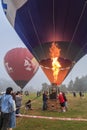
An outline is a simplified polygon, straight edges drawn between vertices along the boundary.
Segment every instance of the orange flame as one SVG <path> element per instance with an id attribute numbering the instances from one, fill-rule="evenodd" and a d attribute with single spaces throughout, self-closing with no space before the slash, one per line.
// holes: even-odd
<path id="1" fill-rule="evenodd" d="M 61 66 L 59 62 L 58 63 L 58 59 L 60 55 L 60 51 L 61 51 L 54 42 L 53 44 L 52 42 L 52 45 L 50 49 L 50 56 L 52 60 L 52 67 L 54 80 L 55 84 L 57 81 L 58 74 Z"/>

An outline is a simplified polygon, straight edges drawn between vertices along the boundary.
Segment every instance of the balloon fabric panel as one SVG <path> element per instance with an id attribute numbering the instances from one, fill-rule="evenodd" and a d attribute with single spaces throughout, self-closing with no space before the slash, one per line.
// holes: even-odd
<path id="1" fill-rule="evenodd" d="M 11 50 L 7 52 L 7 53 L 4 58 L 4 64 L 7 72 L 10 76 L 16 83 L 17 84 L 20 86 L 22 86 L 22 88 L 28 83 L 35 74 L 37 72 L 38 68 L 38 64 L 34 57 L 33 56 L 29 51 L 27 48 L 15 48 Z"/>
<path id="2" fill-rule="evenodd" d="M 52 47 L 52 43 L 55 43 L 60 50 L 60 54 L 57 61 L 60 62 L 61 68 L 60 66 L 60 70 L 58 74 L 57 83 L 58 85 L 61 84 L 73 67 L 75 63 L 80 60 L 80 58 L 84 56 L 87 52 L 87 4 L 86 0 L 24 0 L 17 2 L 9 0 L 7 0 L 7 2 L 6 3 L 2 1 L 2 5 L 5 10 L 6 15 L 8 19 L 24 43 L 31 52 L 35 57 L 41 66 L 42 70 L 43 70 L 50 81 L 53 82 L 52 61 L 52 57 L 49 56 L 51 45 Z M 4 4 L 7 4 L 6 9 L 4 5 Z M 15 15 L 12 15 L 12 11 L 13 13 Z M 52 75 L 52 77 L 49 76 Z M 8 10 L 10 9 L 11 11 Z"/>

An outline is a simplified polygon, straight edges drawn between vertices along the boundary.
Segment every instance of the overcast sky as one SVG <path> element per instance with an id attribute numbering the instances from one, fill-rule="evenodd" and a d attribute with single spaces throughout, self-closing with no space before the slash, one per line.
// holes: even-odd
<path id="1" fill-rule="evenodd" d="M 3 60 L 4 57 L 7 52 L 13 48 L 18 47 L 25 47 L 25 46 L 21 40 L 12 27 L 6 18 L 3 12 L 1 5 L 1 2 L 0 5 L 0 78 L 5 77 L 3 78 L 12 80 L 8 75 L 4 67 Z M 77 76 L 80 77 L 87 75 L 87 55 L 83 57 L 75 66 L 71 72 L 67 77 L 63 83 L 66 84 L 68 84 L 71 79 L 74 80 Z M 40 88 L 42 83 L 47 82 L 49 85 L 50 83 L 43 72 L 42 71 L 40 68 L 38 71 L 32 79 L 27 85 L 27 86 L 29 85 L 30 86 L 34 86 Z"/>

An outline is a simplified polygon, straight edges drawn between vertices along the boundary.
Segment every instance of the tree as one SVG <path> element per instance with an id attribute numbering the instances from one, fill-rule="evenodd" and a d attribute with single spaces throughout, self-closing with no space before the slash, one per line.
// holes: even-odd
<path id="1" fill-rule="evenodd" d="M 68 91 L 73 91 L 73 80 L 71 80 L 68 85 Z"/>
<path id="2" fill-rule="evenodd" d="M 62 84 L 60 87 L 60 91 L 64 92 L 68 92 L 67 91 L 66 85 Z"/>

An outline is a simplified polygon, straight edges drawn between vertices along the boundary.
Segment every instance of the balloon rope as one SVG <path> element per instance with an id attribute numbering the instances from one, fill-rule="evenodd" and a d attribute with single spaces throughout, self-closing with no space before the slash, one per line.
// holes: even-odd
<path id="1" fill-rule="evenodd" d="M 86 43 L 83 48 L 80 49 L 80 50 L 74 59 L 75 62 L 79 57 L 79 56 L 82 51 L 87 45 L 87 43 Z M 71 81 L 72 79 L 73 75 L 72 77 L 73 71 L 71 71 Z"/>
<path id="2" fill-rule="evenodd" d="M 24 45 L 26 48 L 27 46 L 30 51 L 30 47 L 31 48 L 32 52 L 30 53 L 34 52 L 32 53 L 34 54 L 36 59 L 39 61 L 39 60 L 36 54 L 33 50 L 32 46 L 31 46 L 27 41 L 26 46 Z M 22 32 L 22 37 L 26 38 L 25 37 L 25 36 Z M 20 47 L 20 44 L 17 45 Z M 29 9 L 28 12 L 29 14 Z M 23 25 L 22 27 L 24 27 Z M 29 47 L 28 47 L 28 46 L 29 46 Z"/>
<path id="3" fill-rule="evenodd" d="M 41 67 L 47 69 L 48 70 L 52 70 L 52 68 L 41 65 L 40 64 Z M 66 69 L 67 70 L 71 68 L 69 67 L 63 67 L 58 70 L 62 70 L 61 71 Z"/>
<path id="4" fill-rule="evenodd" d="M 87 42 L 80 50 L 77 54 L 74 60 L 74 61 L 77 60 L 80 54 L 87 45 Z"/>
<path id="5" fill-rule="evenodd" d="M 39 36 L 37 32 L 37 30 L 33 21 L 33 19 L 29 9 L 28 8 L 28 13 L 31 20 L 31 22 L 33 26 L 34 31 L 39 42 L 39 44 L 43 54 L 45 55 L 46 54 L 43 49 L 41 43 Z M 33 48 L 32 49 L 33 51 Z M 34 51 L 34 53 L 35 53 L 35 52 Z"/>
<path id="6" fill-rule="evenodd" d="M 27 105 L 32 104 L 37 100 L 35 99 L 39 99 L 37 98 L 41 97 L 41 95 L 39 96 L 37 96 L 30 101 L 32 102 L 27 104 Z M 18 107 L 15 109 L 21 108 L 25 108 L 25 104 L 20 107 Z"/>
<path id="7" fill-rule="evenodd" d="M 54 8 L 54 0 L 53 1 L 53 30 L 54 42 L 55 44 L 55 21 Z"/>
<path id="8" fill-rule="evenodd" d="M 74 32 L 69 46 L 67 50 L 67 56 L 69 52 L 69 50 L 70 48 L 73 40 L 75 36 L 78 29 L 79 25 L 81 21 L 81 19 L 84 13 L 86 7 L 87 1 L 85 1 L 85 3 L 83 7 L 82 11 L 77 24 Z"/>
<path id="9" fill-rule="evenodd" d="M 66 25 L 69 13 L 70 5 L 70 1 L 68 1 L 67 12 L 66 11 L 65 21 L 63 27 L 63 32 L 61 33 L 63 33 L 62 37 L 63 41 L 65 40 L 64 37 L 66 29 Z"/>
<path id="10" fill-rule="evenodd" d="M 23 114 L 26 114 L 27 113 L 26 106 L 25 104 L 23 105 L 19 108 L 24 110 L 23 111 L 21 115 L 20 114 L 16 114 L 17 117 L 19 117 Z M 36 100 L 37 99 L 41 96 L 41 95 L 37 97 L 36 97 L 31 100 L 31 104 L 33 104 Z M 17 123 L 17 125 L 20 125 L 23 119 L 23 116 Z M 18 108 L 17 106 L 16 110 Z M 29 102 L 29 104 L 30 104 L 30 103 Z M 27 103 L 27 105 L 28 105 L 28 104 Z M 32 110 L 32 107 L 31 108 Z"/>

